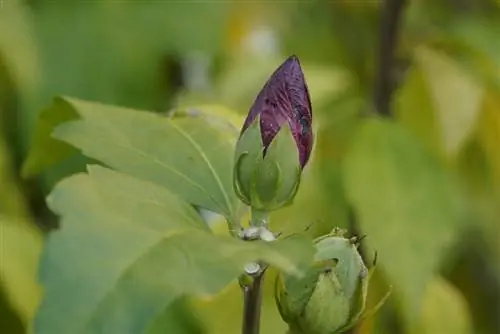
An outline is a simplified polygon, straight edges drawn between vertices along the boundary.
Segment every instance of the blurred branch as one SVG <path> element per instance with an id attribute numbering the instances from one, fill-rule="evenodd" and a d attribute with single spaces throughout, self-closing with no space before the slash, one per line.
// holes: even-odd
<path id="1" fill-rule="evenodd" d="M 379 46 L 377 72 L 375 77 L 374 102 L 374 106 L 378 114 L 385 116 L 391 116 L 390 105 L 391 96 L 394 88 L 394 67 L 395 53 L 397 44 L 398 32 L 402 18 L 403 11 L 406 0 L 384 0 L 382 4 L 379 36 L 380 42 Z"/>

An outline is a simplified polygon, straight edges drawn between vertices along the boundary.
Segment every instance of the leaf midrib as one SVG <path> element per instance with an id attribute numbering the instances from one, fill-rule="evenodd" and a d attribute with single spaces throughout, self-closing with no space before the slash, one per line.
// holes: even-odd
<path id="1" fill-rule="evenodd" d="M 230 201 L 227 193 L 225 190 L 221 180 L 215 170 L 215 169 L 203 150 L 201 148 L 191 136 L 172 121 L 170 121 L 171 126 L 178 131 L 181 135 L 185 137 L 199 153 L 208 166 L 223 196 L 230 214 L 233 210 L 232 204 Z"/>
<path id="2" fill-rule="evenodd" d="M 218 206 L 221 213 L 226 213 L 223 207 L 216 198 L 215 198 L 200 185 L 189 177 L 183 173 L 155 157 L 148 153 L 144 152 L 133 146 L 127 138 L 111 124 L 109 120 L 105 119 L 104 118 L 104 122 L 96 124 L 99 126 L 99 124 L 104 124 L 105 128 L 109 130 L 117 136 L 119 140 L 122 144 L 118 143 L 119 147 L 130 150 L 140 156 L 154 162 L 162 167 L 167 169 L 181 177 L 198 189 L 208 197 L 212 200 L 212 202 Z M 216 181 L 221 189 L 227 203 L 229 203 L 229 201 L 226 193 L 222 187 L 220 180 L 215 172 L 212 165 L 208 162 L 209 168 L 216 179 Z M 202 153 L 203 158 L 207 162 L 207 158 Z M 232 210 L 232 206 L 229 204 L 228 209 Z M 197 148 L 198 152 L 200 149 L 198 146 Z M 189 141 L 189 135 L 188 138 Z"/>

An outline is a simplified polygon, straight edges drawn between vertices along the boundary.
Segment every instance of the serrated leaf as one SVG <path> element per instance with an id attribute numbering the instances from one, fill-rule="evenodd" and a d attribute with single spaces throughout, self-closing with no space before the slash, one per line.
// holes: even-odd
<path id="1" fill-rule="evenodd" d="M 245 242 L 232 238 L 213 235 L 193 222 L 203 223 L 192 207 L 182 202 L 163 188 L 102 167 L 91 167 L 89 174 L 79 174 L 62 181 L 55 189 L 49 199 L 50 207 L 62 217 L 62 228 L 50 236 L 43 256 L 41 277 L 45 290 L 45 296 L 35 322 L 35 334 L 70 333 L 143 333 L 153 320 L 172 302 L 183 295 L 195 295 L 202 296 L 215 294 L 241 274 L 245 264 L 252 261 L 263 260 L 291 273 L 298 273 L 300 264 L 312 260 L 313 250 L 311 242 L 300 238 L 271 243 Z"/>
<path id="2" fill-rule="evenodd" d="M 380 265 L 386 272 L 392 285 L 400 295 L 404 313 L 409 321 L 413 321 L 420 307 L 422 296 L 428 282 L 432 280 L 445 251 L 449 247 L 460 227 L 460 213 L 456 189 L 443 169 L 417 141 L 396 124 L 374 120 L 368 120 L 361 127 L 346 157 L 344 165 L 344 181 L 348 197 L 353 205 L 362 229 L 368 236 L 367 240 L 379 253 Z"/>
<path id="3" fill-rule="evenodd" d="M 27 159 L 24 162 L 22 168 L 22 176 L 26 178 L 32 177 L 38 174 L 46 168 L 51 166 L 69 157 L 77 151 L 68 144 L 55 139 L 51 136 L 53 131 L 60 124 L 72 120 L 77 119 L 78 115 L 69 103 L 62 99 L 54 99 L 51 106 L 43 110 L 40 114 L 34 131 L 32 143 Z"/>
<path id="4" fill-rule="evenodd" d="M 233 191 L 232 184 L 233 145 L 226 135 L 200 118 L 183 117 L 176 119 L 170 119 L 146 112 L 74 99 L 56 99 L 55 105 L 71 107 L 82 119 L 59 125 L 54 132 L 53 136 L 81 150 L 86 156 L 100 161 L 113 168 L 139 178 L 159 184 L 174 192 L 188 202 L 223 215 L 233 223 L 237 222 L 242 209 L 241 205 Z M 43 149 L 50 150 L 51 146 Z M 58 113 L 59 109 L 52 111 Z"/>
<path id="5" fill-rule="evenodd" d="M 88 174 L 79 174 L 63 182 L 59 187 L 63 189 L 59 191 L 54 191 L 48 199 L 49 204 L 55 213 L 62 214 L 62 210 L 70 207 L 74 210 L 81 210 L 81 217 L 108 217 L 112 219 L 119 217 L 122 224 L 127 222 L 134 223 L 132 217 L 139 218 L 144 216 L 144 227 L 153 230 L 163 231 L 167 227 L 171 229 L 182 228 L 191 228 L 209 231 L 208 227 L 197 212 L 192 207 L 164 188 L 160 186 L 125 175 L 97 165 L 90 165 L 88 169 Z M 79 194 L 68 195 L 64 192 L 64 187 L 79 187 Z M 51 202 L 57 202 L 57 206 L 52 206 Z"/>

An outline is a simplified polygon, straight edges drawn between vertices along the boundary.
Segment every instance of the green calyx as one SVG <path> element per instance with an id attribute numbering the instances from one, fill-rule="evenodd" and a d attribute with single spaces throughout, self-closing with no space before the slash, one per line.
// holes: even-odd
<path id="1" fill-rule="evenodd" d="M 278 209 L 291 203 L 299 187 L 301 173 L 298 149 L 288 124 L 284 124 L 269 146 L 264 157 L 264 147 L 261 137 L 260 120 L 258 116 L 254 121 L 243 133 L 237 144 L 235 155 L 235 162 L 233 174 L 233 184 L 236 194 L 244 203 L 257 210 L 270 211 Z"/>
<path id="2" fill-rule="evenodd" d="M 355 244 L 352 239 L 345 238 L 341 230 L 336 229 L 331 233 L 315 240 L 317 250 L 314 263 L 310 268 L 305 276 L 299 278 L 281 274 L 276 281 L 275 296 L 279 311 L 284 321 L 290 325 L 290 333 L 299 334 L 330 334 L 343 333 L 355 325 L 369 313 L 373 313 L 380 308 L 388 297 L 389 292 L 375 308 L 367 312 L 365 306 L 370 280 L 374 267 L 368 270 L 363 262 Z"/>

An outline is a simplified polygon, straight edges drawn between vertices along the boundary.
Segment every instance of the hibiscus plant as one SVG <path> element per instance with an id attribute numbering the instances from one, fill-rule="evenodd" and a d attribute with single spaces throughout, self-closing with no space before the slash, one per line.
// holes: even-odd
<path id="1" fill-rule="evenodd" d="M 50 234 L 42 256 L 40 277 L 45 291 L 33 325 L 35 334 L 75 333 L 154 333 L 174 304 L 185 298 L 214 296 L 234 281 L 239 281 L 244 298 L 242 333 L 259 334 L 262 286 L 267 268 L 273 267 L 280 272 L 276 281 L 276 307 L 293 334 L 326 334 L 341 333 L 363 316 L 370 274 L 358 252 L 359 237 L 346 237 L 339 229 L 314 241 L 301 233 L 283 236 L 272 228 L 269 218 L 271 212 L 292 204 L 313 149 L 313 109 L 306 81 L 298 57 L 291 56 L 273 73 L 256 98 L 243 124 L 239 133 L 223 131 L 219 117 L 202 108 L 200 113 L 178 111 L 170 117 L 70 98 L 58 98 L 43 112 L 32 151 L 25 167 L 28 173 L 40 169 L 79 150 L 90 159 L 87 170 L 62 180 L 54 188 L 48 199 L 49 208 L 60 217 L 60 229 Z M 202 217 L 201 209 L 217 213 L 227 221 L 227 234 L 216 233 Z M 48 160 L 44 155 L 47 149 L 53 152 Z M 176 146 L 175 156 L 167 150 Z"/>

